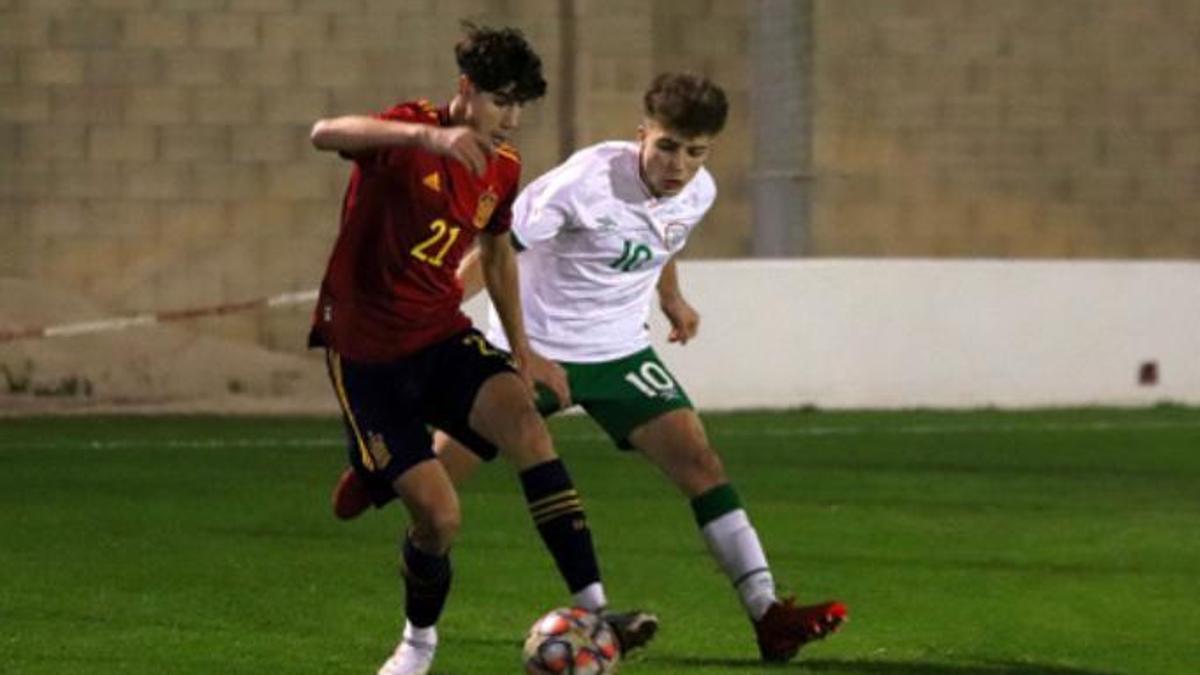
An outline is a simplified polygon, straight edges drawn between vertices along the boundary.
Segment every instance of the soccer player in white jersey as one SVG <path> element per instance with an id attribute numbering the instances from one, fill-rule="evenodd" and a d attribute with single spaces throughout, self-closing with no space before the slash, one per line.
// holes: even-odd
<path id="1" fill-rule="evenodd" d="M 526 331 L 535 350 L 561 364 L 567 371 L 572 404 L 579 404 L 622 449 L 635 449 L 666 474 L 689 500 L 698 526 L 710 552 L 733 585 L 755 629 L 762 659 L 774 662 L 789 661 L 805 643 L 827 636 L 846 620 L 846 606 L 836 601 L 798 607 L 792 598 L 780 599 L 760 540 L 687 395 L 651 347 L 645 323 L 655 297 L 671 325 L 669 341 L 685 344 L 697 334 L 700 316 L 682 294 L 675 258 L 716 198 L 716 185 L 704 165 L 725 122 L 728 106 L 723 91 L 705 77 L 670 73 L 658 76 L 644 95 L 644 116 L 635 142 L 611 141 L 585 148 L 526 187 L 515 202 L 512 237 L 518 248 L 519 281 Z M 458 484 L 488 455 L 438 434 L 438 454 Z M 351 474 L 344 474 L 334 494 L 335 511 L 341 517 L 354 517 L 370 503 Z M 481 287 L 477 263 L 470 256 L 459 271 L 469 294 Z M 538 409 L 548 415 L 564 406 L 546 390 L 539 391 Z M 493 308 L 488 338 L 503 348 L 506 343 Z"/>

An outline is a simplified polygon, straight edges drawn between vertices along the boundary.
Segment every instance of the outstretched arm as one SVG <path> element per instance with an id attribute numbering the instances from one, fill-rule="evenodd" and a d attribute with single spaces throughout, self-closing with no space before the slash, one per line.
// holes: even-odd
<path id="1" fill-rule="evenodd" d="M 534 381 L 540 382 L 551 389 L 564 408 L 570 407 L 570 395 L 565 372 L 558 364 L 539 355 L 531 348 L 524 327 L 519 291 L 516 253 L 507 234 L 496 235 L 484 232 L 479 237 L 480 259 L 483 279 L 504 330 L 519 373 L 531 388 Z"/>
<path id="2" fill-rule="evenodd" d="M 671 325 L 668 341 L 685 344 L 699 332 L 700 315 L 683 297 L 679 282 L 676 260 L 672 258 L 664 267 L 657 286 L 661 308 Z"/>
<path id="3" fill-rule="evenodd" d="M 351 115 L 318 120 L 311 129 L 310 140 L 316 149 L 351 154 L 382 148 L 416 146 L 457 160 L 479 175 L 485 173 L 488 157 L 493 151 L 492 145 L 484 136 L 465 126 L 443 127 L 363 116 Z"/>

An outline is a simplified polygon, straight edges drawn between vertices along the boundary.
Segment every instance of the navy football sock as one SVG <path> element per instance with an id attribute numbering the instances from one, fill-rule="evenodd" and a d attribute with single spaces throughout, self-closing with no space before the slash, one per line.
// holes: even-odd
<path id="1" fill-rule="evenodd" d="M 450 589 L 452 572 L 448 554 L 442 555 L 435 555 L 424 552 L 415 547 L 406 534 L 403 547 L 403 560 L 402 571 L 406 592 L 406 616 L 415 627 L 422 628 L 435 625 L 442 612 Z"/>
<path id="2" fill-rule="evenodd" d="M 601 579 L 591 536 L 579 496 L 563 463 L 557 458 L 525 470 L 520 477 L 529 509 L 539 533 L 551 553 L 571 593 L 576 593 Z"/>

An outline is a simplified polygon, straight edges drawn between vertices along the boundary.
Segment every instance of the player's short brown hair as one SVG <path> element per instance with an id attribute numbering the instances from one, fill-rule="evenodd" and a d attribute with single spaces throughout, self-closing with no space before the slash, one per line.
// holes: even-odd
<path id="1" fill-rule="evenodd" d="M 723 129 L 728 111 L 727 97 L 721 87 L 704 77 L 687 73 L 664 73 L 655 77 L 643 98 L 645 115 L 671 130 L 691 137 L 705 135 L 716 135 Z"/>
<path id="2" fill-rule="evenodd" d="M 514 28 L 495 29 L 476 25 L 469 22 L 462 22 L 466 35 L 455 47 L 456 60 L 461 73 L 465 74 L 481 90 L 489 92 L 502 92 L 510 95 L 519 102 L 534 100 L 544 96 L 547 86 L 542 74 L 542 61 L 520 31 Z"/>

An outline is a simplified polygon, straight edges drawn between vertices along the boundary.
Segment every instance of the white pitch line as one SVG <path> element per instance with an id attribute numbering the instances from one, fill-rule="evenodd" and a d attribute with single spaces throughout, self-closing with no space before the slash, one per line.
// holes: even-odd
<path id="1" fill-rule="evenodd" d="M 715 435 L 752 436 L 814 436 L 878 434 L 927 435 L 982 433 L 1046 433 L 1071 432 L 1147 431 L 1200 429 L 1200 421 L 1190 422 L 1147 422 L 1125 423 L 1115 422 L 1089 422 L 1067 423 L 973 425 L 969 424 L 927 425 L 911 425 L 900 427 L 876 426 L 833 426 L 798 428 L 766 428 L 751 430 L 709 430 Z"/>
<path id="2" fill-rule="evenodd" d="M 757 429 L 710 429 L 712 435 L 722 437 L 803 437 L 846 436 L 872 434 L 933 435 L 955 435 L 971 433 L 1031 433 L 1200 430 L 1200 422 L 1142 422 L 1126 423 L 1112 422 L 976 425 L 911 425 L 899 427 L 866 426 L 769 427 Z M 343 437 L 282 438 L 257 437 L 253 438 L 203 439 L 167 439 L 163 440 L 131 439 L 26 442 L 0 441 L 0 448 L 45 449 L 61 449 L 74 448 L 98 450 L 128 448 L 192 449 L 298 447 L 304 448 L 339 447 L 346 443 Z M 554 434 L 555 440 L 581 442 L 608 441 L 608 437 L 600 432 Z"/>

